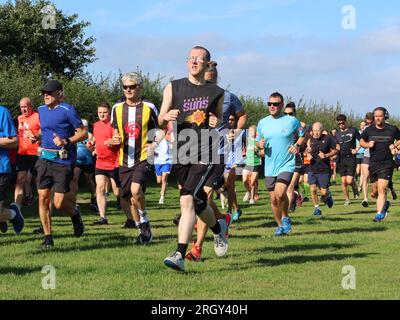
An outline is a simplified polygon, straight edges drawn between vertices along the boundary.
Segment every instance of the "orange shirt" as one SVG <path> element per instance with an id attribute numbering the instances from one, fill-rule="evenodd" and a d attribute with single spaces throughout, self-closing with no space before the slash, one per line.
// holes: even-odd
<path id="1" fill-rule="evenodd" d="M 39 144 L 37 143 L 32 144 L 28 136 L 28 130 L 32 130 L 33 134 L 38 135 L 40 131 L 40 124 L 39 115 L 37 112 L 33 112 L 29 117 L 22 115 L 18 116 L 18 144 L 19 142 L 18 154 L 23 155 L 37 155 Z"/>

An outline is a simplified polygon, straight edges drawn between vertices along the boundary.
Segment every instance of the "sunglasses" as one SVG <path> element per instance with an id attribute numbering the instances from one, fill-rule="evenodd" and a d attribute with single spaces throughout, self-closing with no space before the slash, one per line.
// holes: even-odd
<path id="1" fill-rule="evenodd" d="M 344 125 L 346 123 L 344 122 L 338 122 L 337 125 Z"/>
<path id="2" fill-rule="evenodd" d="M 51 91 L 43 91 L 40 93 L 44 96 L 45 95 L 52 95 L 53 92 Z"/>
<path id="3" fill-rule="evenodd" d="M 284 112 L 285 115 L 294 116 L 294 112 Z"/>
<path id="4" fill-rule="evenodd" d="M 189 62 L 198 63 L 202 63 L 206 62 L 200 57 L 196 56 L 190 56 L 192 57 L 188 57 L 187 60 Z"/>
<path id="5" fill-rule="evenodd" d="M 234 119 L 228 119 L 229 122 L 234 122 L 236 120 Z"/>
<path id="6" fill-rule="evenodd" d="M 274 107 L 278 107 L 282 105 L 282 103 L 280 102 L 269 102 L 267 103 L 269 107 L 274 106 Z"/>
<path id="7" fill-rule="evenodd" d="M 129 90 L 134 90 L 140 86 L 139 84 L 133 84 L 135 85 L 131 85 L 127 86 L 123 85 L 123 89 L 126 90 L 131 89 Z"/>

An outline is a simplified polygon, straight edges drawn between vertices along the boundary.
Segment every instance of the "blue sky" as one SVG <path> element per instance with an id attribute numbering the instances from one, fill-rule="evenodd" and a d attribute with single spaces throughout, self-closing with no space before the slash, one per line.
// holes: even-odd
<path id="1" fill-rule="evenodd" d="M 335 104 L 339 100 L 346 110 L 362 114 L 379 105 L 388 106 L 391 113 L 400 116 L 400 41 L 400 5 L 398 1 L 387 0 L 383 2 L 366 0 L 330 1 L 288 0 L 222 1 L 196 0 L 136 1 L 118 0 L 111 1 L 73 0 L 54 0 L 55 5 L 68 14 L 77 13 L 79 18 L 93 23 L 86 32 L 96 38 L 97 61 L 89 67 L 89 71 L 116 74 L 119 69 L 123 72 L 134 70 L 138 67 L 153 78 L 159 74 L 165 77 L 165 83 L 171 78 L 178 78 L 186 75 L 185 59 L 189 49 L 195 45 L 203 45 L 211 51 L 213 59 L 219 63 L 220 85 L 237 94 L 265 97 L 274 90 L 296 99 L 303 98 Z M 345 15 L 341 9 L 346 5 L 354 6 L 356 16 L 356 29 L 347 31 L 341 26 Z"/>

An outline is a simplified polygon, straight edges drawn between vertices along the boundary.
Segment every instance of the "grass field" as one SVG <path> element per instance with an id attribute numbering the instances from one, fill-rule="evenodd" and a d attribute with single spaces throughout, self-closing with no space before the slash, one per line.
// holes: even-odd
<path id="1" fill-rule="evenodd" d="M 267 199 L 266 192 L 262 189 L 260 201 L 255 206 L 242 205 L 244 213 L 240 221 L 231 226 L 228 255 L 223 258 L 217 258 L 214 253 L 210 234 L 203 250 L 204 261 L 198 263 L 186 262 L 186 274 L 178 273 L 163 266 L 163 259 L 176 248 L 177 228 L 170 220 L 180 211 L 178 193 L 171 182 L 165 205 L 158 206 L 158 187 L 149 187 L 146 195 L 155 241 L 146 247 L 134 245 L 137 230 L 122 230 L 121 226 L 125 219 L 123 215 L 115 210 L 115 202 L 111 202 L 109 218 L 111 225 L 106 227 L 90 226 L 96 218 L 88 209 L 89 194 L 83 192 L 79 198 L 87 230 L 83 238 L 74 239 L 70 219 L 56 213 L 53 221 L 56 250 L 42 253 L 40 246 L 42 239 L 32 234 L 32 230 L 39 225 L 37 207 L 25 208 L 26 226 L 22 234 L 18 237 L 10 229 L 6 235 L 0 234 L 0 299 L 191 299 L 222 299 L 235 300 L 262 299 L 399 299 L 400 225 L 399 204 L 393 201 L 389 216 L 384 222 L 377 224 L 372 221 L 375 211 L 374 202 L 367 210 L 362 207 L 357 199 L 348 207 L 343 207 L 343 197 L 338 186 L 333 187 L 335 206 L 331 209 L 323 208 L 323 218 L 313 218 L 311 203 L 306 203 L 293 214 L 294 229 L 290 236 L 283 238 L 274 238 L 275 225 Z M 56 269 L 56 290 L 46 290 L 42 289 L 42 267 L 50 264 Z M 356 273 L 356 290 L 346 290 L 342 289 L 342 268 L 347 265 L 354 266 Z M 238 196 L 240 204 L 243 197 L 243 188 L 238 185 Z"/>

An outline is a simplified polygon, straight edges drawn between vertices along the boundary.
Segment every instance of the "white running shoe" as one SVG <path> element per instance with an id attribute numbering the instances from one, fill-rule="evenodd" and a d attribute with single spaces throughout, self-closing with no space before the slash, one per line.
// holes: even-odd
<path id="1" fill-rule="evenodd" d="M 249 202 L 250 205 L 254 205 L 256 203 L 254 199 L 251 199 Z"/>
<path id="2" fill-rule="evenodd" d="M 228 250 L 228 241 L 226 236 L 227 230 L 227 225 L 225 219 L 221 219 L 217 221 L 220 223 L 221 229 L 221 230 L 220 234 L 216 235 L 214 233 L 214 249 L 217 256 L 220 257 L 225 256 Z"/>
<path id="3" fill-rule="evenodd" d="M 164 259 L 164 263 L 166 266 L 178 271 L 184 272 L 184 260 L 180 252 L 177 251 L 170 256 Z"/>
<path id="4" fill-rule="evenodd" d="M 159 203 L 160 204 L 164 204 L 164 196 L 160 196 Z"/>
<path id="5" fill-rule="evenodd" d="M 250 200 L 250 192 L 246 192 L 246 193 L 243 199 L 243 202 L 246 202 Z"/>

